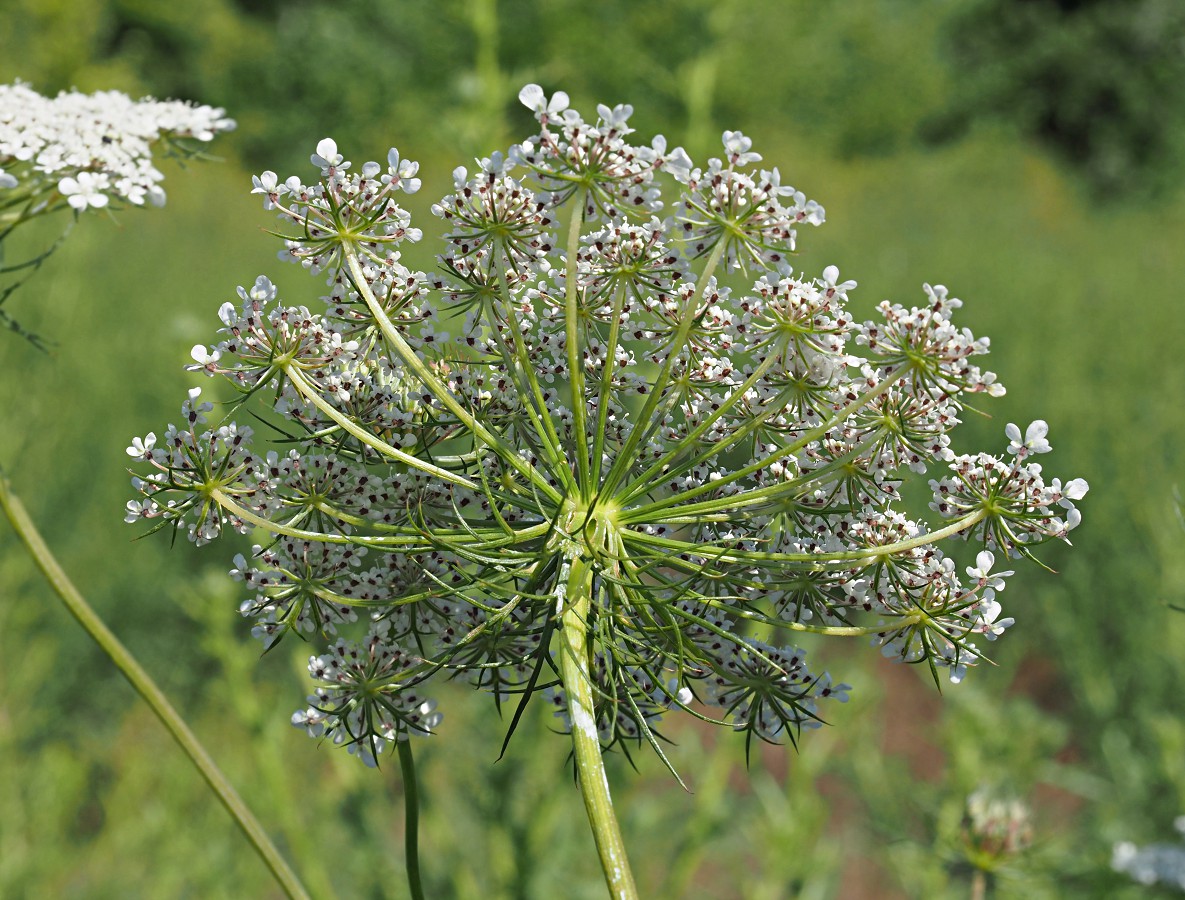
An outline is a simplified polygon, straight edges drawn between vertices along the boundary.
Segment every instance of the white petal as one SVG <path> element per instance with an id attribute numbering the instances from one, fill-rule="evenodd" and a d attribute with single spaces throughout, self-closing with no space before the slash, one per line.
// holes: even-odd
<path id="1" fill-rule="evenodd" d="M 319 142 L 316 149 L 317 155 L 328 162 L 334 161 L 338 154 L 336 142 L 330 138 L 325 138 Z"/>
<path id="2" fill-rule="evenodd" d="M 542 88 L 538 85 L 533 83 L 525 86 L 521 89 L 518 96 L 520 101 L 528 108 L 534 111 L 543 111 L 544 95 Z"/>
<path id="3" fill-rule="evenodd" d="M 994 555 L 991 551 L 983 550 L 978 553 L 976 559 L 976 567 L 978 571 L 985 574 L 989 572 L 994 564 Z"/>
<path id="4" fill-rule="evenodd" d="M 557 91 L 553 96 L 547 107 L 547 112 L 552 115 L 562 112 L 568 108 L 569 104 L 569 97 L 564 91 Z"/>

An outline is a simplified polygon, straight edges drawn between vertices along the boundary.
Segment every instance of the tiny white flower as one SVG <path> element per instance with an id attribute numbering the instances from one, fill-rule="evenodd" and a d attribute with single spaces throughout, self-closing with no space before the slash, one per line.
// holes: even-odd
<path id="1" fill-rule="evenodd" d="M 521 89 L 518 96 L 523 105 L 534 112 L 537 119 L 543 124 L 562 113 L 569 107 L 569 96 L 563 91 L 556 92 L 549 101 L 541 88 L 538 84 L 528 84 Z"/>
<path id="2" fill-rule="evenodd" d="M 857 282 L 853 280 L 839 281 L 839 268 L 834 265 L 828 265 L 823 272 L 822 287 L 825 293 L 830 292 L 846 302 L 848 291 L 857 287 Z"/>
<path id="3" fill-rule="evenodd" d="M 103 192 L 109 187 L 109 179 L 105 173 L 79 172 L 76 177 L 70 176 L 61 179 L 58 184 L 58 190 L 66 198 L 70 206 L 77 210 L 82 211 L 89 207 L 100 208 L 107 206 L 110 198 Z"/>
<path id="4" fill-rule="evenodd" d="M 149 459 L 152 455 L 152 451 L 156 442 L 156 436 L 153 432 L 149 432 L 142 440 L 140 437 L 134 437 L 131 446 L 127 447 L 125 452 L 131 457 Z"/>
<path id="5" fill-rule="evenodd" d="M 633 107 L 627 104 L 618 105 L 612 108 L 600 103 L 597 108 L 598 114 L 602 121 L 604 127 L 620 132 L 626 129 L 627 120 L 632 115 Z"/>
<path id="6" fill-rule="evenodd" d="M 1019 427 L 1012 422 L 1007 425 L 1005 431 L 1010 440 L 1008 452 L 1022 459 L 1032 453 L 1043 453 L 1048 452 L 1052 449 L 1046 437 L 1048 430 L 1048 424 L 1043 420 L 1035 420 L 1027 428 L 1022 442 Z"/>
<path id="7" fill-rule="evenodd" d="M 196 344 L 191 349 L 191 357 L 197 365 L 186 367 L 191 370 L 204 368 L 216 365 L 222 354 L 218 349 L 209 350 L 204 344 Z"/>
<path id="8" fill-rule="evenodd" d="M 339 152 L 335 141 L 330 138 L 324 138 L 317 145 L 316 152 L 310 156 L 311 163 L 321 169 L 323 173 L 328 174 L 329 169 L 341 166 L 344 158 Z"/>
<path id="9" fill-rule="evenodd" d="M 264 208 L 269 210 L 275 207 L 272 196 L 278 197 L 282 196 L 288 192 L 287 187 L 279 183 L 277 173 L 267 170 L 257 176 L 252 175 L 253 188 L 251 194 L 265 194 Z"/>
<path id="10" fill-rule="evenodd" d="M 258 176 L 252 175 L 253 189 L 252 194 L 264 193 L 265 194 L 278 192 L 278 176 L 274 171 L 266 170 Z"/>
<path id="11" fill-rule="evenodd" d="M 729 158 L 729 162 L 735 166 L 744 166 L 762 159 L 762 155 L 751 151 L 752 140 L 739 131 L 725 131 L 722 138 L 723 144 Z"/>
<path id="12" fill-rule="evenodd" d="M 991 551 L 983 550 L 977 554 L 975 567 L 970 567 L 966 569 L 968 575 L 990 590 L 997 591 L 1003 590 L 1006 584 L 1004 579 L 1013 575 L 1013 570 L 991 574 L 990 571 L 995 562 L 995 555 Z"/>
<path id="13" fill-rule="evenodd" d="M 391 148 L 388 153 L 388 167 L 387 172 L 382 179 L 384 183 L 395 185 L 408 194 L 416 193 L 421 188 L 421 180 L 416 176 L 419 170 L 419 163 L 414 161 L 401 159 L 399 151 L 395 148 Z"/>
<path id="14" fill-rule="evenodd" d="M 993 598 L 983 598 L 976 609 L 979 619 L 975 630 L 983 634 L 989 641 L 994 640 L 1007 628 L 1015 623 L 1015 619 L 1010 617 L 1002 619 L 998 618 L 1002 610 L 1001 604 Z"/>
<path id="15" fill-rule="evenodd" d="M 124 521 L 129 524 L 135 524 L 143 519 L 152 517 L 157 508 L 156 504 L 150 498 L 142 501 L 131 500 L 126 503 Z"/>
<path id="16" fill-rule="evenodd" d="M 662 135 L 657 135 L 653 138 L 651 148 L 657 159 L 661 161 L 661 167 L 672 175 L 678 182 L 686 184 L 688 180 L 692 166 L 692 161 L 682 146 L 675 148 L 668 153 L 666 137 Z"/>

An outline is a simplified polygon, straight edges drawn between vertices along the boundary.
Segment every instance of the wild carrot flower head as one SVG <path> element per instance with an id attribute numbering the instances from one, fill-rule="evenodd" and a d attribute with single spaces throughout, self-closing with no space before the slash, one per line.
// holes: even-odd
<path id="1" fill-rule="evenodd" d="M 1002 395 L 996 376 L 978 367 L 989 343 L 954 322 L 961 303 L 942 286 L 926 286 L 918 306 L 881 303 L 878 320 L 858 323 L 846 309 L 854 284 L 832 266 L 808 275 L 790 264 L 798 230 L 823 223 L 824 210 L 760 163 L 747 136 L 726 131 L 721 156 L 699 166 L 663 139 L 635 141 L 629 106 L 604 107 L 588 122 L 560 95 L 530 85 L 519 95 L 541 126 L 527 141 L 453 172 L 453 190 L 432 207 L 444 227 L 434 274 L 404 264 L 403 244 L 422 240 L 399 196 L 419 189 L 418 166 L 391 150 L 384 163 L 351 164 L 328 138 L 312 153 L 313 181 L 262 172 L 253 188 L 289 227 L 282 255 L 327 280 L 323 309 L 288 306 L 266 275 L 221 308 L 219 340 L 193 348 L 193 369 L 228 380 L 282 436 L 262 447 L 247 426 L 205 422 L 212 408 L 191 395 L 180 424 L 136 440 L 127 451 L 143 466 L 126 519 L 157 520 L 205 544 L 227 527 L 262 536 L 251 558 L 237 557 L 233 574 L 249 588 L 242 609 L 267 647 L 291 633 L 326 645 L 309 662 L 318 690 L 294 722 L 374 757 L 386 742 L 435 730 L 440 716 L 424 692 L 433 677 L 458 678 L 515 704 L 543 691 L 572 728 L 595 729 L 604 745 L 654 739 L 658 719 L 675 707 L 773 742 L 819 724 L 827 702 L 846 699 L 849 688 L 813 666 L 787 634 L 863 635 L 891 658 L 944 670 L 957 682 L 1008 624 L 998 599 L 1008 575 L 996 566 L 1074 528 L 1086 482 L 1047 480 L 1031 456 L 1048 449 L 1045 423 L 1010 431 L 1005 455 L 955 454 L 950 439 L 968 394 Z M 911 519 L 898 506 L 906 479 L 931 470 L 933 525 Z M 594 708 L 573 707 L 560 674 L 563 655 L 584 653 Z M 586 642 L 576 651 L 560 637 L 578 594 Z M 954 536 L 974 541 L 960 564 L 938 546 Z"/>
<path id="2" fill-rule="evenodd" d="M 147 201 L 159 206 L 164 203 L 163 174 L 153 165 L 153 145 L 163 142 L 174 150 L 186 150 L 185 140 L 207 142 L 235 125 L 220 109 L 177 101 L 160 101 L 150 98 L 135 101 L 117 90 L 86 94 L 69 90 L 49 99 L 20 82 L 0 86 L 0 190 L 0 211 L 26 204 L 51 206 L 65 203 L 77 210 L 103 207 L 115 199 L 137 206 Z"/>
<path id="3" fill-rule="evenodd" d="M 26 330 L 3 308 L 6 301 L 60 245 L 66 234 L 31 259 L 4 262 L 4 242 L 16 228 L 37 217 L 69 208 L 76 216 L 89 210 L 107 209 L 125 203 L 133 206 L 164 205 L 163 175 L 154 165 L 153 152 L 164 148 L 170 155 L 196 155 L 196 146 L 235 126 L 222 110 L 178 101 L 134 100 L 116 90 L 87 95 L 72 90 L 48 99 L 20 82 L 0 86 L 0 279 L 8 277 L 0 287 L 0 327 L 20 334 L 39 347 L 45 345 L 42 338 Z"/>

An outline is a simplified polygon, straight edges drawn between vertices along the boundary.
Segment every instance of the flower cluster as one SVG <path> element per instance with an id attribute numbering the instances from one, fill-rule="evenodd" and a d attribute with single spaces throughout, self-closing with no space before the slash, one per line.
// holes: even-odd
<path id="1" fill-rule="evenodd" d="M 233 571 L 252 592 L 241 609 L 267 647 L 291 633 L 330 644 L 308 666 L 319 688 L 293 722 L 373 758 L 386 742 L 433 731 L 440 717 L 422 691 L 433 677 L 461 679 L 515 704 L 544 692 L 577 741 L 656 743 L 659 718 L 676 708 L 771 742 L 821 724 L 827 702 L 846 700 L 849 687 L 812 665 L 786 633 L 862 636 L 894 660 L 925 665 L 957 682 L 1013 620 L 1002 616 L 1000 559 L 1030 558 L 1034 546 L 1072 531 L 1086 482 L 1047 480 L 1033 457 L 1049 449 L 1044 421 L 1006 431 L 1011 443 L 1002 455 L 954 453 L 951 438 L 967 395 L 1004 393 L 995 376 L 976 365 L 989 343 L 954 322 L 961 301 L 928 284 L 918 307 L 882 303 L 879 320 L 859 323 L 846 308 L 855 284 L 830 265 L 814 276 L 790 264 L 798 228 L 823 223 L 823 209 L 764 168 L 743 133 L 725 132 L 723 155 L 701 168 L 662 138 L 634 144 L 628 106 L 600 107 L 593 122 L 532 84 L 519 95 L 541 125 L 535 137 L 454 172 L 454 189 L 433 207 L 445 230 L 434 275 L 405 266 L 402 245 L 423 239 L 399 198 L 420 188 L 417 166 L 391 149 L 385 163 L 350 164 L 328 138 L 313 153 L 314 181 L 262 172 L 253 188 L 289 227 L 282 256 L 327 279 L 324 310 L 285 305 L 267 276 L 221 307 L 219 340 L 192 348 L 193 370 L 226 380 L 281 439 L 257 450 L 250 430 L 226 420 L 206 428 L 208 408 L 191 395 L 181 425 L 136 441 L 128 451 L 143 467 L 126 519 L 173 526 L 203 544 L 228 527 L 267 536 Z M 898 506 L 907 478 L 929 471 L 934 525 L 909 518 Z M 949 537 L 973 540 L 974 565 L 959 564 L 938 545 Z"/>
<path id="2" fill-rule="evenodd" d="M 136 101 L 115 90 L 86 95 L 72 90 L 48 99 L 20 82 L 0 87 L 0 187 L 13 192 L 0 194 L 0 211 L 27 205 L 34 208 L 66 204 L 77 210 L 104 207 L 114 198 L 133 205 L 164 204 L 163 175 L 152 163 L 153 144 L 184 139 L 206 142 L 235 125 L 220 109 L 177 101 L 160 101 L 149 98 Z"/>
<path id="3" fill-rule="evenodd" d="M 989 870 L 1028 849 L 1033 841 L 1033 828 L 1029 808 L 1021 801 L 1013 797 L 1000 796 L 987 787 L 981 787 L 967 798 L 962 830 L 963 842 L 970 861 L 979 869 Z"/>
<path id="4" fill-rule="evenodd" d="M 68 209 L 77 214 L 122 203 L 138 206 L 164 204 L 163 175 L 153 163 L 153 150 L 163 144 L 171 155 L 195 156 L 197 142 L 207 142 L 236 125 L 219 109 L 176 101 L 159 101 L 149 98 L 136 101 L 115 90 L 88 95 L 72 91 L 48 99 L 20 82 L 0 87 L 0 246 L 15 229 L 37 217 Z M 5 265 L 0 251 L 0 276 L 9 275 L 11 280 L 0 287 L 0 326 L 20 334 L 35 345 L 43 346 L 42 338 L 26 330 L 2 307 L 9 296 L 29 278 L 63 241 L 65 234 L 36 256 Z"/>

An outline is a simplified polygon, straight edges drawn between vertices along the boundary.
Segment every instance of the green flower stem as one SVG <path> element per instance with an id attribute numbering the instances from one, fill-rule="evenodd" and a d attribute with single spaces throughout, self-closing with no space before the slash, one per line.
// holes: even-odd
<path id="1" fill-rule="evenodd" d="M 425 539 L 423 531 L 409 529 L 406 534 L 372 536 L 331 534 L 297 528 L 265 518 L 244 507 L 223 491 L 216 489 L 211 492 L 211 499 L 229 513 L 251 524 L 275 534 L 313 542 L 348 544 L 373 547 L 405 547 L 409 553 L 419 549 L 430 549 L 433 545 Z M 475 546 L 488 550 L 519 544 L 545 536 L 553 527 L 549 521 L 524 528 L 509 535 L 499 530 L 490 532 L 490 537 L 475 545 L 474 538 L 483 536 L 479 530 L 435 529 L 433 533 L 439 537 L 464 542 L 471 548 Z M 359 519 L 357 524 L 380 528 L 383 524 Z"/>
<path id="2" fill-rule="evenodd" d="M 738 496 L 729 494 L 695 503 L 685 503 L 677 506 L 677 515 L 653 515 L 655 503 L 640 508 L 652 513 L 645 520 L 638 515 L 623 517 L 622 521 L 631 522 L 643 521 L 652 524 L 660 522 L 668 525 L 696 524 L 711 516 L 725 516 L 725 520 L 737 521 L 748 515 L 762 515 L 767 513 L 771 505 L 783 500 L 795 501 L 808 493 L 812 484 L 824 481 L 851 461 L 857 459 L 862 451 L 876 439 L 875 435 L 856 445 L 848 453 L 832 459 L 825 466 L 811 470 L 804 476 L 745 491 Z M 694 490 L 700 493 L 699 488 L 673 495 L 676 500 L 685 498 Z M 668 473 L 663 476 L 669 478 L 692 465 L 687 465 Z M 714 449 L 701 454 L 704 459 L 719 454 Z M 706 485 L 717 487 L 724 479 Z"/>
<path id="3" fill-rule="evenodd" d="M 69 611 L 124 675 L 190 759 L 266 865 L 288 898 L 308 900 L 308 893 L 244 802 L 187 725 L 149 675 L 95 613 L 68 578 L 50 551 L 5 477 L 0 472 L 0 502 L 10 522 L 38 566 Z"/>
<path id="4" fill-rule="evenodd" d="M 727 615 L 768 626 L 785 630 L 840 637 L 864 636 L 881 633 L 887 630 L 883 623 L 871 626 L 835 626 L 813 625 L 776 618 L 731 605 L 723 598 L 694 593 L 689 596 L 708 607 L 724 611 Z M 702 627 L 709 632 L 731 639 L 733 635 L 709 621 L 686 610 L 680 610 L 679 617 Z M 640 579 L 644 573 L 632 559 L 622 558 L 622 566 L 636 579 Z M 658 582 L 675 589 L 679 586 L 667 578 L 659 578 Z"/>
<path id="5" fill-rule="evenodd" d="M 578 780 L 608 888 L 613 900 L 639 900 L 626 853 L 623 837 L 613 809 L 594 713 L 593 689 L 590 672 L 591 649 L 588 622 L 592 606 L 592 569 L 588 562 L 576 555 L 560 574 L 559 590 L 564 591 L 562 598 L 562 647 L 561 673 L 567 700 Z"/>
<path id="6" fill-rule="evenodd" d="M 615 491 L 631 465 L 635 462 L 635 453 L 654 428 L 661 426 L 661 421 L 653 418 L 655 410 L 670 381 L 670 376 L 676 360 L 686 344 L 692 328 L 697 318 L 699 299 L 689 303 L 673 338 L 664 364 L 650 389 L 650 393 L 637 419 L 638 425 L 630 432 L 625 445 L 620 451 L 601 488 L 601 494 L 608 495 Z M 701 299 L 707 294 L 708 285 L 724 253 L 724 242 L 717 243 L 696 284 L 702 286 L 702 292 L 696 296 Z"/>
<path id="7" fill-rule="evenodd" d="M 374 317 L 379 329 L 403 364 L 408 368 L 432 395 L 478 438 L 494 449 L 502 460 L 526 478 L 543 494 L 558 504 L 563 498 L 544 476 L 523 459 L 503 438 L 488 429 L 464 408 L 443 382 L 435 375 L 396 329 L 367 283 L 356 248 L 343 244 L 346 263 L 355 286 Z"/>
<path id="8" fill-rule="evenodd" d="M 594 489 L 590 481 L 589 452 L 585 422 L 584 364 L 582 358 L 583 345 L 580 340 L 577 278 L 578 272 L 577 259 L 585 206 L 588 192 L 587 187 L 580 192 L 577 203 L 573 204 L 568 233 L 565 280 L 565 332 L 573 422 L 578 483 L 582 492 L 582 501 L 591 498 Z"/>
<path id="9" fill-rule="evenodd" d="M 724 611 L 733 616 L 776 628 L 803 633 L 816 634 L 839 637 L 856 637 L 872 635 L 900 629 L 903 625 L 893 626 L 882 623 L 871 626 L 813 626 L 798 622 L 770 618 L 731 607 L 717 598 L 707 597 L 696 597 L 706 606 Z M 699 626 L 712 633 L 731 640 L 735 638 L 734 634 L 714 624 L 709 620 L 684 610 L 680 612 L 680 617 Z"/>
<path id="10" fill-rule="evenodd" d="M 985 900 L 987 893 L 987 873 L 982 869 L 977 868 L 972 875 L 972 882 L 971 887 L 970 900 Z"/>
<path id="11" fill-rule="evenodd" d="M 829 430 L 844 421 L 862 407 L 891 388 L 908 367 L 903 366 L 891 371 L 883 381 L 849 402 L 827 421 L 804 433 L 794 442 L 780 448 L 773 453 L 720 479 L 655 502 L 631 509 L 628 517 L 622 521 L 648 521 L 655 511 L 674 505 L 682 505 L 695 496 L 718 490 L 727 485 L 749 477 L 774 462 L 793 455 L 812 441 L 824 436 Z M 710 511 L 712 507 L 724 504 L 724 509 L 728 509 L 727 502 L 730 498 L 713 501 L 705 501 L 707 508 L 695 512 Z"/>
<path id="12" fill-rule="evenodd" d="M 606 360 L 598 388 L 598 419 L 592 452 L 592 484 L 600 483 L 604 442 L 610 404 L 610 390 L 616 366 L 616 355 L 620 338 L 620 321 L 627 290 L 624 282 L 616 289 L 609 327 L 609 334 L 606 349 Z"/>
<path id="13" fill-rule="evenodd" d="M 513 320 L 508 324 L 514 345 L 513 350 L 508 346 L 500 333 L 492 311 L 488 311 L 487 315 L 491 336 L 498 347 L 506 369 L 516 381 L 516 386 L 524 400 L 529 396 L 535 403 L 523 402 L 523 408 L 535 430 L 539 449 L 558 476 L 563 476 L 570 487 L 575 485 L 569 467 L 561 461 L 560 443 L 532 367 L 526 362 L 525 349 L 522 344 L 521 336 L 516 333 L 517 324 Z"/>
<path id="14" fill-rule="evenodd" d="M 477 485 L 465 478 L 425 462 L 390 445 L 360 427 L 326 401 L 315 388 L 290 361 L 277 365 L 300 394 L 347 432 L 385 457 L 396 460 L 447 482 L 475 490 L 479 489 Z"/>
<path id="15" fill-rule="evenodd" d="M 0 209 L 10 210 L 14 207 L 21 206 L 18 210 L 4 212 L 0 217 L 0 226 L 3 230 L 0 234 L 0 238 L 6 237 L 13 229 L 24 222 L 30 220 L 36 215 L 45 215 L 53 213 L 65 205 L 61 203 L 52 208 L 47 206 L 40 208 L 35 214 L 33 210 L 37 205 L 39 194 L 35 191 L 27 194 L 19 195 L 10 189 L 3 195 L 5 199 L 0 204 Z M 48 193 L 43 191 L 41 195 Z"/>
<path id="16" fill-rule="evenodd" d="M 410 738 L 397 740 L 404 793 L 405 819 L 405 859 L 409 888 L 412 900 L 425 900 L 420 874 L 418 846 L 418 824 L 419 814 L 418 787 Z"/>
<path id="17" fill-rule="evenodd" d="M 883 437 L 878 431 L 872 431 L 845 454 L 831 459 L 828 463 L 797 478 L 772 484 L 744 492 L 745 504 L 732 504 L 728 496 L 680 508 L 680 515 L 659 520 L 670 524 L 701 521 L 703 516 L 725 514 L 727 519 L 734 519 L 744 506 L 751 507 L 759 515 L 764 504 L 784 498 L 792 500 L 804 495 L 812 483 L 826 480 Z M 794 388 L 788 388 L 777 394 L 764 411 L 755 416 L 731 436 L 717 444 L 707 446 L 697 454 L 666 470 L 657 470 L 656 474 L 668 482 L 715 456 L 719 456 L 729 448 L 739 447 L 771 418 L 777 415 L 780 405 Z M 650 476 L 649 472 L 637 479 L 620 502 L 623 506 L 652 489 L 655 483 L 647 480 Z M 780 459 L 786 455 L 782 449 L 775 455 Z M 697 495 L 704 492 L 702 486 L 695 489 Z M 721 481 L 711 482 L 710 486 L 718 487 Z M 689 492 L 683 492 L 680 497 L 685 499 Z M 691 439 L 689 434 L 681 444 Z"/>
<path id="18" fill-rule="evenodd" d="M 500 335 L 496 322 L 490 321 L 491 334 L 498 344 L 508 371 L 516 374 L 528 390 L 522 391 L 524 398 L 528 394 L 535 400 L 534 406 L 528 403 L 523 404 L 532 421 L 543 451 L 556 476 L 563 479 L 570 492 L 574 492 L 577 484 L 571 473 L 570 467 L 563 459 L 562 443 L 556 430 L 530 357 L 522 338 L 521 327 L 513 312 L 513 299 L 506 275 L 511 268 L 509 252 L 503 242 L 501 249 L 502 266 L 498 269 L 500 286 L 506 307 L 509 330 L 514 346 L 512 353 Z M 489 318 L 493 318 L 492 307 L 487 307 Z"/>
<path id="19" fill-rule="evenodd" d="M 647 534 L 631 529 L 623 534 L 623 540 L 662 548 L 672 554 L 667 564 L 678 567 L 677 554 L 686 554 L 693 558 L 710 558 L 715 562 L 750 565 L 768 563 L 783 566 L 787 563 L 802 563 L 808 566 L 824 567 L 829 564 L 846 568 L 863 562 L 869 564 L 945 539 L 973 527 L 989 516 L 989 511 L 981 507 L 937 530 L 923 533 L 903 541 L 858 550 L 812 553 L 779 553 L 741 550 L 686 542 Z"/>
<path id="20" fill-rule="evenodd" d="M 316 542 L 388 547 L 402 546 L 405 552 L 414 553 L 417 549 L 430 550 L 434 545 L 425 543 L 421 532 L 414 538 L 371 537 L 347 535 L 332 535 L 289 527 L 264 518 L 240 505 L 221 491 L 213 490 L 210 499 L 232 515 L 268 532 Z M 482 550 L 497 550 L 509 545 L 544 537 L 553 529 L 553 523 L 544 522 L 506 536 L 501 531 L 479 545 Z M 492 614 L 492 618 L 475 628 L 457 643 L 462 647 L 509 615 L 517 604 L 519 599 L 513 599 L 501 608 L 487 607 L 470 598 L 470 603 Z M 453 552 L 462 552 L 462 544 L 472 549 L 473 531 L 448 531 L 447 538 L 457 543 Z M 404 605 L 417 602 L 429 593 L 406 595 L 395 605 Z M 361 606 L 355 601 L 335 597 L 332 602 Z M 436 664 L 428 662 L 422 667 L 424 671 L 434 668 Z M 515 591 L 514 598 L 525 596 L 522 591 Z M 438 586 L 447 591 L 447 586 L 437 581 Z M 422 669 L 412 669 L 410 674 L 418 674 Z M 486 584 L 487 590 L 493 591 L 495 586 Z M 507 552 L 503 550 L 500 558 L 505 560 Z"/>
<path id="21" fill-rule="evenodd" d="M 784 351 L 785 343 L 781 347 L 768 354 L 745 381 L 739 386 L 692 431 L 655 461 L 646 471 L 621 491 L 621 503 L 625 504 L 654 487 L 651 479 L 661 475 L 668 479 L 737 444 L 748 436 L 748 431 L 739 435 L 736 440 L 722 442 L 711 446 L 675 470 L 669 468 L 679 455 L 692 447 L 721 418 L 742 399 L 775 362 L 778 352 Z M 774 414 L 778 406 L 777 402 L 769 404 L 769 409 L 756 419 L 762 423 Z"/>

